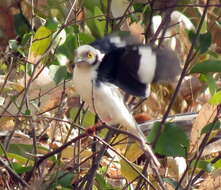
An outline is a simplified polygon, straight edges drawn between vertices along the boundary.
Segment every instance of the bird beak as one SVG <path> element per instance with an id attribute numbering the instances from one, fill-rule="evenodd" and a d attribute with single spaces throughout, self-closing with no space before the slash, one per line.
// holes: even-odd
<path id="1" fill-rule="evenodd" d="M 75 58 L 74 61 L 75 64 L 79 64 L 84 62 L 86 61 L 82 58 Z"/>

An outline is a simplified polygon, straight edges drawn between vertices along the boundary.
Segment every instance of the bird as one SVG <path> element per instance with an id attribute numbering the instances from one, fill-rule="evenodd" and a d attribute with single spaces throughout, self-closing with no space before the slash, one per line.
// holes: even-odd
<path id="1" fill-rule="evenodd" d="M 74 88 L 80 96 L 86 103 L 91 111 L 97 114 L 102 122 L 112 126 L 118 124 L 127 128 L 128 131 L 140 139 L 140 145 L 146 154 L 158 168 L 161 165 L 150 147 L 146 142 L 146 137 L 138 126 L 129 109 L 125 104 L 120 89 L 131 95 L 141 97 L 148 97 L 150 94 L 150 84 L 154 82 L 164 82 L 169 80 L 173 80 L 177 77 L 181 70 L 180 65 L 180 61 L 176 54 L 168 48 L 158 48 L 137 43 L 132 37 L 126 37 L 118 35 L 110 35 L 103 38 L 99 39 L 92 43 L 79 46 L 75 51 L 74 63 L 73 80 Z"/>

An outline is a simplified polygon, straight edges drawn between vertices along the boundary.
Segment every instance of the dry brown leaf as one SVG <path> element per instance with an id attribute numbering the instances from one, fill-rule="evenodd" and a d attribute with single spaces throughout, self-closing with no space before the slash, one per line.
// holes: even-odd
<path id="1" fill-rule="evenodd" d="M 0 5 L 0 29 L 3 33 L 3 37 L 1 34 L 0 41 L 0 50 L 4 50 L 7 45 L 9 39 L 15 38 L 16 35 L 15 32 L 13 21 L 13 16 L 11 12 L 6 6 L 2 7 Z"/>
<path id="2" fill-rule="evenodd" d="M 170 177 L 175 178 L 177 180 L 179 180 L 183 174 L 186 169 L 187 166 L 185 158 L 181 157 L 175 157 L 177 158 L 169 157 L 168 156 L 167 161 L 168 173 Z"/>
<path id="3" fill-rule="evenodd" d="M 2 117 L 0 120 L 0 131 L 9 131 L 13 130 L 15 122 L 14 123 L 14 118 L 10 117 Z"/>
<path id="4" fill-rule="evenodd" d="M 130 33 L 134 36 L 135 36 L 139 43 L 142 43 L 144 41 L 144 37 L 143 32 L 144 34 L 144 29 L 141 24 L 142 23 L 134 23 L 130 24 L 130 20 L 128 18 L 127 21 L 124 23 L 123 24 L 121 28 L 121 29 L 126 31 L 130 31 Z"/>
<path id="5" fill-rule="evenodd" d="M 221 176 L 215 176 L 217 177 L 213 176 L 208 176 L 200 185 L 199 190 L 221 190 Z"/>
<path id="6" fill-rule="evenodd" d="M 20 131 L 15 131 L 15 132 L 10 142 L 12 144 L 33 144 L 33 140 L 27 135 Z"/>
<path id="7" fill-rule="evenodd" d="M 182 84 L 180 89 L 180 93 L 183 98 L 188 101 L 194 101 L 199 94 L 202 93 L 202 89 L 203 90 L 205 85 L 195 76 L 191 76 L 187 78 L 186 77 Z"/>
<path id="8" fill-rule="evenodd" d="M 166 183 L 165 186 L 167 190 L 175 190 L 170 184 Z"/>
<path id="9" fill-rule="evenodd" d="M 197 148 L 201 141 L 200 139 L 202 139 L 201 132 L 202 129 L 209 123 L 213 121 L 217 113 L 216 106 L 211 105 L 207 103 L 205 104 L 204 104 L 197 117 L 193 124 L 193 126 L 190 135 L 190 153 L 193 153 Z"/>
<path id="10" fill-rule="evenodd" d="M 135 113 L 134 118 L 138 124 L 139 124 L 143 123 L 152 119 L 152 118 L 148 113 L 144 112 L 140 113 L 136 114 Z"/>
<path id="11" fill-rule="evenodd" d="M 204 150 L 202 156 L 204 156 L 219 152 L 221 151 L 221 139 L 220 139 L 216 141 L 207 145 Z"/>

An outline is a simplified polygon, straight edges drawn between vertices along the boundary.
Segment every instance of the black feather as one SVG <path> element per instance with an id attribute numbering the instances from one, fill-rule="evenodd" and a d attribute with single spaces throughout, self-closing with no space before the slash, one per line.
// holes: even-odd
<path id="1" fill-rule="evenodd" d="M 109 82 L 114 84 L 119 87 L 126 92 L 132 95 L 145 97 L 147 94 L 146 95 L 147 84 L 142 83 L 139 78 L 137 74 L 139 68 L 140 56 L 138 52 L 138 46 L 133 45 L 135 46 L 127 46 L 122 48 L 118 48 L 113 50 L 105 55 L 97 71 L 98 72 L 97 81 Z"/>
<path id="2" fill-rule="evenodd" d="M 90 45 L 99 50 L 103 53 L 109 53 L 111 51 L 120 47 L 124 47 L 128 45 L 137 44 L 138 42 L 136 38 L 129 34 L 131 33 L 129 32 L 122 31 L 120 32 L 113 33 L 102 38 L 98 39 L 94 42 L 90 44 Z M 111 38 L 114 38 L 117 37 L 121 40 L 118 42 L 112 42 Z M 125 45 L 122 45 L 123 44 Z"/>

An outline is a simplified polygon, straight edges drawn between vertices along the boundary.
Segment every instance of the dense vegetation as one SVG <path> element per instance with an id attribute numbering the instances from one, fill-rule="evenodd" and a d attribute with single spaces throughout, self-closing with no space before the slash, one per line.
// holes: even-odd
<path id="1" fill-rule="evenodd" d="M 220 171 L 221 167 L 220 124 L 220 108 L 221 99 L 220 82 L 221 62 L 220 58 L 221 46 L 221 0 L 68 0 L 31 0 L 1 0 L 0 5 L 0 133 L 0 189 L 92 189 L 96 190 L 141 189 L 174 189 L 178 190 L 185 189 L 217 189 L 221 183 Z M 96 115 L 88 110 L 75 91 L 71 81 L 74 55 L 74 49 L 83 44 L 88 44 L 113 32 L 130 32 L 139 42 L 162 47 L 167 46 L 174 50 L 181 60 L 183 69 L 179 79 L 169 84 L 154 84 L 149 98 L 145 100 L 125 95 L 125 101 L 147 137 L 147 141 L 152 145 L 162 165 L 160 169 L 152 168 L 141 150 L 131 135 L 121 129 L 103 125 L 96 126 L 98 119 Z M 174 117 L 170 115 L 181 114 Z"/>

